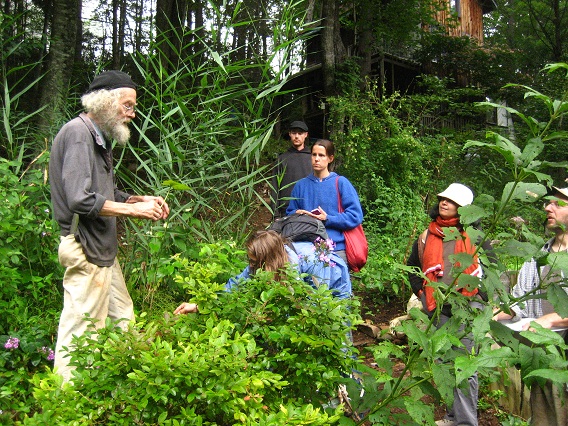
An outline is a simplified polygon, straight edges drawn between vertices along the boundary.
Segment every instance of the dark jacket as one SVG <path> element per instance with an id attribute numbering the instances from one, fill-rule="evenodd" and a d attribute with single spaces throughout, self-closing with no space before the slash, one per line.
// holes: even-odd
<path id="1" fill-rule="evenodd" d="M 299 180 L 306 177 L 312 172 L 310 148 L 306 147 L 299 151 L 292 147 L 285 152 L 279 155 L 274 170 L 274 174 L 272 180 L 272 192 L 271 197 L 273 209 L 275 217 L 282 217 L 286 215 L 286 210 L 288 206 L 294 184 Z"/>
<path id="2" fill-rule="evenodd" d="M 71 225 L 74 213 L 79 215 L 79 225 L 75 237 L 82 245 L 87 260 L 96 265 L 106 267 L 113 265 L 118 249 L 116 222 L 116 217 L 102 217 L 98 215 L 106 200 L 124 202 L 130 195 L 116 189 L 112 160 L 112 152 L 95 130 L 91 121 L 85 113 L 65 124 L 54 139 L 50 157 L 49 172 L 54 217 L 60 227 L 61 237 L 71 234 Z"/>

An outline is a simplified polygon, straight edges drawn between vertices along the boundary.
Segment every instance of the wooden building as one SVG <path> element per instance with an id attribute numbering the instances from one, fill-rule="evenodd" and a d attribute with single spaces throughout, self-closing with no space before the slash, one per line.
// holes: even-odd
<path id="1" fill-rule="evenodd" d="M 476 40 L 479 44 L 483 44 L 483 15 L 488 13 L 495 9 L 496 5 L 493 0 L 440 0 L 442 6 L 440 11 L 436 15 L 436 20 L 446 27 L 450 36 L 469 36 Z"/>
<path id="2" fill-rule="evenodd" d="M 323 91 L 323 76 L 322 67 L 321 36 L 317 32 L 306 44 L 306 68 L 294 74 L 283 88 L 293 92 L 282 101 L 290 106 L 286 113 L 288 120 L 282 122 L 278 133 L 286 134 L 288 121 L 302 119 L 309 125 L 311 137 L 326 137 L 327 119 Z M 413 93 L 415 80 L 417 76 L 423 73 L 435 73 L 435 68 L 431 64 L 418 62 L 411 49 L 400 49 L 394 50 L 387 47 L 371 56 L 371 64 L 370 77 L 377 80 L 378 86 L 384 88 L 386 96 L 396 91 L 404 93 Z M 455 37 L 469 36 L 479 44 L 483 44 L 483 15 L 495 9 L 494 0 L 440 0 L 440 6 L 433 14 L 439 23 L 438 30 L 442 28 L 447 35 Z M 357 52 L 356 40 L 353 33 L 342 29 L 341 38 L 348 52 Z M 456 76 L 458 83 L 467 85 L 467 78 Z M 420 30 L 429 31 L 424 25 Z"/>

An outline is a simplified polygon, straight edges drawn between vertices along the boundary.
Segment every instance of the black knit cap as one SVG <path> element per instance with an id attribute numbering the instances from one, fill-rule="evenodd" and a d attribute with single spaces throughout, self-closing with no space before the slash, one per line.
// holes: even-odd
<path id="1" fill-rule="evenodd" d="M 109 70 L 101 73 L 94 78 L 88 89 L 86 93 L 88 93 L 103 89 L 110 90 L 121 88 L 130 88 L 137 89 L 138 85 L 132 81 L 131 77 L 127 74 L 121 71 L 115 70 Z"/>

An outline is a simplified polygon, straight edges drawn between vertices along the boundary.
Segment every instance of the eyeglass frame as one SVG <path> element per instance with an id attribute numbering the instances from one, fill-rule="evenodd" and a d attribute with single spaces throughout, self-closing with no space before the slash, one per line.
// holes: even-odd
<path id="1" fill-rule="evenodd" d="M 549 205 L 553 205 L 555 208 L 568 206 L 568 201 L 564 200 L 558 198 L 553 196 L 548 196 L 550 197 L 545 197 L 543 204 L 543 208 L 545 208 Z"/>
<path id="2" fill-rule="evenodd" d="M 132 105 L 121 104 L 122 106 L 125 110 L 125 112 L 131 112 L 129 111 L 135 112 L 135 105 L 131 106 Z"/>

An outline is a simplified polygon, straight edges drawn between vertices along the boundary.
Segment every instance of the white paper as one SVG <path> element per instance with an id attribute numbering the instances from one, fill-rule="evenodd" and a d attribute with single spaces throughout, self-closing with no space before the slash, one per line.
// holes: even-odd
<path id="1" fill-rule="evenodd" d="M 517 321 L 510 320 L 504 320 L 500 321 L 501 323 L 505 325 L 509 328 L 513 330 L 518 332 L 523 331 L 523 327 L 524 325 L 536 320 L 536 318 L 523 318 Z M 568 327 L 555 327 L 550 330 L 557 332 L 563 331 L 568 329 Z"/>

